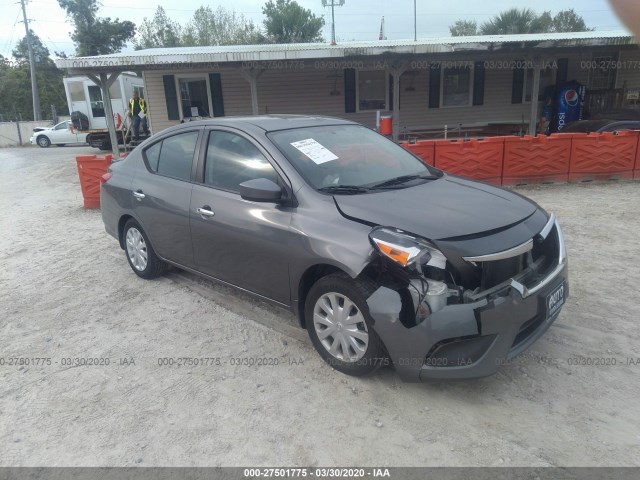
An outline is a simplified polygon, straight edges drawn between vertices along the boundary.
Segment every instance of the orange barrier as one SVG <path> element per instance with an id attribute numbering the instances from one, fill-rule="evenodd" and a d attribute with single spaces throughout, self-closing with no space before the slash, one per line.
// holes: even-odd
<path id="1" fill-rule="evenodd" d="M 635 164 L 634 169 L 634 179 L 640 179 L 640 132 L 639 134 L 639 141 L 637 149 Z"/>
<path id="2" fill-rule="evenodd" d="M 504 149 L 504 137 L 489 137 L 484 139 L 456 140 L 435 140 L 435 167 L 444 170 L 449 173 L 480 180 L 500 185 L 502 181 L 502 176 Z"/>
<path id="3" fill-rule="evenodd" d="M 435 145 L 433 141 L 424 140 L 426 141 L 418 141 L 412 144 L 407 143 L 403 143 L 402 146 L 416 155 L 421 158 L 423 162 L 429 165 L 434 166 L 435 162 Z"/>
<path id="4" fill-rule="evenodd" d="M 554 134 L 550 136 L 540 135 L 533 137 L 529 136 L 519 137 L 504 137 L 505 144 L 504 153 L 504 162 L 502 176 L 502 185 L 512 185 L 538 183 L 567 182 L 569 175 L 569 168 L 571 156 L 571 135 Z"/>
<path id="5" fill-rule="evenodd" d="M 112 161 L 112 155 L 108 154 L 101 158 L 94 155 L 82 155 L 76 156 L 76 160 L 79 178 L 84 201 L 84 208 L 91 209 L 100 207 L 100 178 L 107 170 Z"/>
<path id="6" fill-rule="evenodd" d="M 569 172 L 569 181 L 573 182 L 610 179 L 633 178 L 638 142 L 638 131 L 622 131 L 617 134 L 610 132 L 598 134 L 579 135 L 573 134 L 571 140 L 571 156 Z"/>

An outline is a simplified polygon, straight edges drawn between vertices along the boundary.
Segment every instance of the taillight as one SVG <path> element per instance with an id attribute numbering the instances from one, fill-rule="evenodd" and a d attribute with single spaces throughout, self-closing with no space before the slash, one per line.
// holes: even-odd
<path id="1" fill-rule="evenodd" d="M 103 184 L 110 180 L 112 176 L 112 173 L 108 172 L 108 173 L 103 174 L 100 179 L 100 183 Z"/>

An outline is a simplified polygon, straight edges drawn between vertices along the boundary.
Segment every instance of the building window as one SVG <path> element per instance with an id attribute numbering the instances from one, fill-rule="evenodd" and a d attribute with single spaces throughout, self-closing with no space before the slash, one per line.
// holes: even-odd
<path id="1" fill-rule="evenodd" d="M 467 67 L 459 67 L 455 68 L 446 68 L 442 69 L 441 93 L 441 105 L 445 107 L 460 106 L 467 106 L 471 105 L 472 95 L 472 70 Z"/>
<path id="2" fill-rule="evenodd" d="M 140 99 L 141 98 L 145 98 L 144 95 L 144 87 L 142 86 L 134 85 L 133 88 L 133 92 L 137 93 Z"/>
<path id="3" fill-rule="evenodd" d="M 387 110 L 387 97 L 388 93 L 387 82 L 387 73 L 383 70 L 378 70 L 374 71 L 358 71 L 358 101 L 359 111 L 376 110 Z"/>
<path id="4" fill-rule="evenodd" d="M 91 107 L 92 115 L 94 118 L 101 117 L 105 117 L 104 106 L 101 91 L 99 86 L 93 85 L 89 85 L 88 88 L 90 105 Z"/>
<path id="5" fill-rule="evenodd" d="M 196 116 L 206 117 L 210 117 L 209 98 L 206 79 L 180 79 L 179 82 L 183 118 L 198 117 Z"/>
<path id="6" fill-rule="evenodd" d="M 68 82 L 68 89 L 71 102 L 85 102 L 85 97 L 84 86 L 83 82 L 77 81 Z"/>
<path id="7" fill-rule="evenodd" d="M 547 87 L 554 85 L 553 72 L 553 68 L 549 67 L 540 70 L 540 79 L 538 93 L 538 101 L 544 101 L 544 92 Z M 532 97 L 533 77 L 534 69 L 527 69 L 523 89 L 523 97 L 525 102 L 531 102 Z"/>
<path id="8" fill-rule="evenodd" d="M 612 55 L 592 56 L 592 64 L 598 68 L 589 69 L 589 80 L 588 82 L 590 90 L 607 90 L 615 88 L 617 68 L 616 70 L 615 65 L 617 61 L 617 54 L 610 54 Z"/>

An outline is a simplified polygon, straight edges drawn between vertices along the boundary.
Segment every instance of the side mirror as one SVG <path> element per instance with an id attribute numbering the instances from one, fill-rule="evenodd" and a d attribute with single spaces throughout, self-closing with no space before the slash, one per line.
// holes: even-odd
<path id="1" fill-rule="evenodd" d="M 249 180 L 244 182 L 239 185 L 240 193 L 241 197 L 246 200 L 258 202 L 272 202 L 276 203 L 282 199 L 282 188 L 272 181 L 265 178 L 259 178 L 257 179 Z"/>

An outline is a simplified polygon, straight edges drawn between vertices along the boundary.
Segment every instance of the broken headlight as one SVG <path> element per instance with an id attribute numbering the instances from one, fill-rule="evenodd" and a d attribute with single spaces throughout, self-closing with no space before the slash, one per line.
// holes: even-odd
<path id="1" fill-rule="evenodd" d="M 446 265 L 446 256 L 434 246 L 426 240 L 407 233 L 399 229 L 388 227 L 376 227 L 369 234 L 369 238 L 376 251 L 385 257 L 404 267 L 416 265 L 418 271 L 422 271 L 422 266 L 427 265 L 442 269 L 444 270 Z"/>

